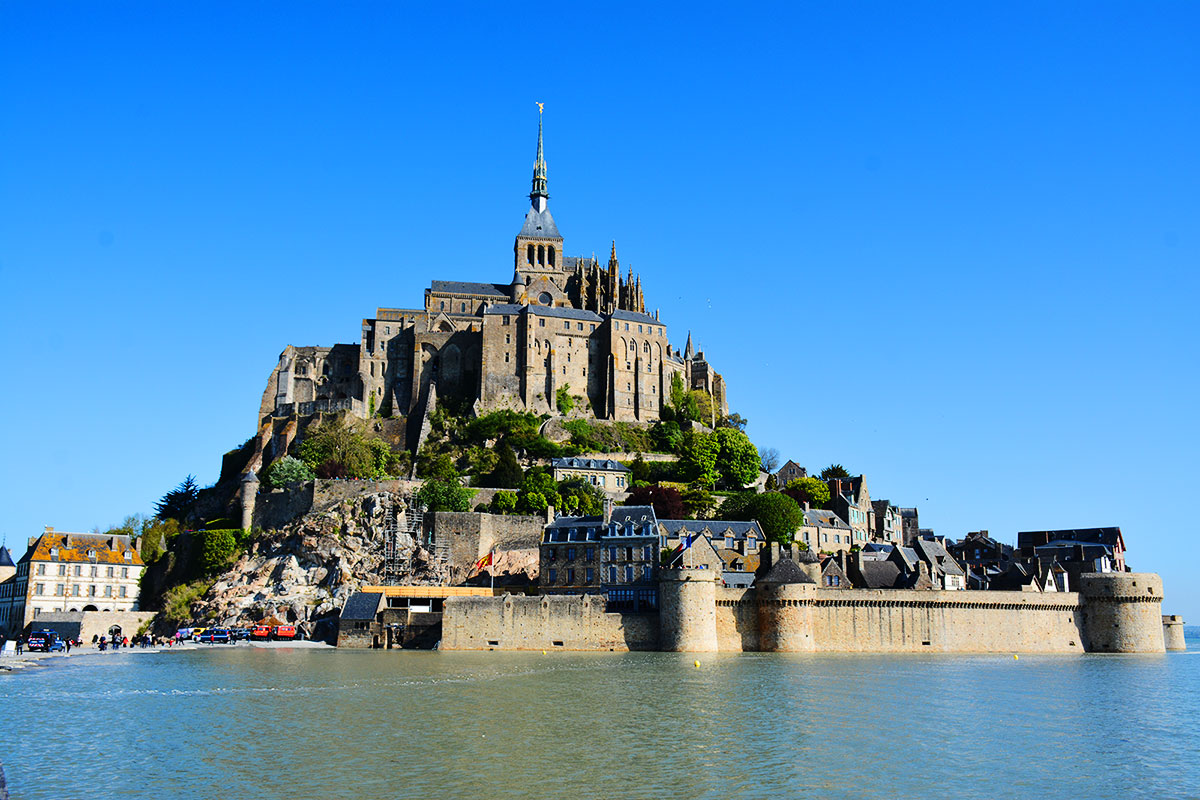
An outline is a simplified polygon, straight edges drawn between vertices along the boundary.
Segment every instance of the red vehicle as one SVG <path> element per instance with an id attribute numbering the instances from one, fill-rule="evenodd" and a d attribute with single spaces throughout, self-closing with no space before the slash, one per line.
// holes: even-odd
<path id="1" fill-rule="evenodd" d="M 271 638 L 272 628 L 267 625 L 255 625 L 250 632 L 250 639 L 257 641 L 265 641 Z"/>
<path id="2" fill-rule="evenodd" d="M 297 629 L 292 625 L 281 625 L 275 627 L 272 632 L 272 638 L 276 640 L 283 640 L 290 641 L 300 638 Z"/>

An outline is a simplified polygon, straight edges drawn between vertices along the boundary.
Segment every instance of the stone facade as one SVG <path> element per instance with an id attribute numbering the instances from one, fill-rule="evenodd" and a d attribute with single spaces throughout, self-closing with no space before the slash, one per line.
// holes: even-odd
<path id="1" fill-rule="evenodd" d="M 655 649 L 686 652 L 727 651 L 1002 653 L 1164 652 L 1160 579 L 1154 574 L 1086 575 L 1081 593 L 1054 593 L 885 590 L 829 590 L 805 582 L 750 589 L 721 588 L 710 570 L 671 570 L 662 574 L 659 614 L 608 614 L 601 597 L 483 598 L 449 598 L 445 604 L 442 649 L 539 649 L 616 650 Z"/>
<path id="2" fill-rule="evenodd" d="M 132 637 L 155 616 L 155 612 L 119 611 L 77 612 L 45 612 L 38 617 L 31 627 L 37 629 L 48 629 L 54 631 L 64 638 L 70 638 L 84 642 L 85 646 L 91 643 L 93 637 L 106 636 Z"/>
<path id="3" fill-rule="evenodd" d="M 296 431 L 279 421 L 328 411 L 347 411 L 357 416 L 421 416 L 435 395 L 473 403 L 478 410 L 509 408 L 554 414 L 559 389 L 581 399 L 583 412 L 598 419 L 654 421 L 669 394 L 672 376 L 679 373 L 687 386 L 712 394 L 716 413 L 728 414 L 724 381 L 700 353 L 684 353 L 670 346 L 666 323 L 647 311 L 640 276 L 621 274 L 614 243 L 607 266 L 593 258 L 563 256 L 563 242 L 549 209 L 540 126 L 538 156 L 526 220 L 515 241 L 510 281 L 505 284 L 434 280 L 426 291 L 422 308 L 378 308 L 373 318 L 362 319 L 360 340 L 354 344 L 285 348 L 271 374 L 260 405 L 260 432 L 269 429 L 255 461 L 270 460 Z"/>
<path id="4" fill-rule="evenodd" d="M 124 612 L 137 610 L 139 582 L 144 566 L 136 541 L 127 536 L 69 533 L 46 527 L 42 535 L 30 538 L 28 549 L 16 564 L 15 573 L 5 583 L 6 587 L 0 600 L 0 616 L 6 634 L 11 635 L 28 628 L 46 612 Z"/>

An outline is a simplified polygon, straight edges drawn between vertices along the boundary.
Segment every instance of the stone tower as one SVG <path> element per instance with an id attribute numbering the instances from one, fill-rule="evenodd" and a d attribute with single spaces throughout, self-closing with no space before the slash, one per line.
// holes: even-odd
<path id="1" fill-rule="evenodd" d="M 757 590 L 760 650 L 768 652 L 812 652 L 815 648 L 812 632 L 812 611 L 817 587 L 811 576 L 798 564 L 790 558 L 778 558 L 778 544 L 771 543 L 772 564 L 763 576 L 756 582 Z"/>
<path id="2" fill-rule="evenodd" d="M 669 652 L 716 652 L 718 648 L 715 611 L 716 583 L 720 574 L 718 570 L 698 569 L 663 570 L 659 582 L 660 604 L 660 649 Z"/>
<path id="3" fill-rule="evenodd" d="M 248 531 L 252 529 L 256 498 L 260 484 L 259 480 L 253 470 L 248 470 L 241 479 L 240 497 L 241 503 L 241 528 Z"/>
<path id="4" fill-rule="evenodd" d="M 539 126 L 537 150 L 530 196 L 531 206 L 527 213 L 523 227 L 517 236 L 514 247 L 514 267 L 524 277 L 527 284 L 532 281 L 533 276 L 560 273 L 562 266 L 563 241 L 548 207 L 548 192 L 547 169 L 544 157 L 542 121 L 539 115 Z"/>
<path id="5" fill-rule="evenodd" d="M 1164 652 L 1164 639 L 1161 609 L 1162 581 L 1156 573 L 1095 573 L 1080 575 L 1079 593 L 1084 605 L 1083 631 L 1086 651 L 1105 653 L 1143 653 Z"/>

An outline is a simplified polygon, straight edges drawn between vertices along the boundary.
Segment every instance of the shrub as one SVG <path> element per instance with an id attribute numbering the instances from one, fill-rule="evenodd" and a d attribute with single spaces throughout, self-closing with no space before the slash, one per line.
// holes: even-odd
<path id="1" fill-rule="evenodd" d="M 804 477 L 791 480 L 784 489 L 783 493 L 792 498 L 801 504 L 808 502 L 812 508 L 826 508 L 831 498 L 829 487 L 824 481 L 813 477 Z"/>
<path id="2" fill-rule="evenodd" d="M 511 514 L 515 513 L 518 503 L 518 495 L 514 492 L 497 492 L 493 498 L 490 509 L 492 513 L 505 514 Z"/>
<path id="3" fill-rule="evenodd" d="M 575 405 L 575 400 L 571 397 L 569 384 L 565 384 L 557 388 L 556 393 L 556 406 L 558 411 L 564 415 L 569 414 Z"/>
<path id="4" fill-rule="evenodd" d="M 282 488 L 286 486 L 311 480 L 315 477 L 315 473 L 305 462 L 290 456 L 285 456 L 269 465 L 263 476 L 264 485 L 269 489 Z"/>
<path id="5" fill-rule="evenodd" d="M 199 541 L 199 550 L 198 569 L 201 576 L 212 575 L 225 569 L 236 557 L 240 550 L 240 540 L 244 535 L 240 529 L 221 528 L 194 532 Z"/>
<path id="6" fill-rule="evenodd" d="M 768 539 L 787 545 L 792 543 L 794 533 L 804 522 L 804 512 L 793 499 L 783 494 L 772 492 L 757 494 L 750 491 L 731 496 L 718 510 L 718 518 L 726 520 L 757 520 Z"/>
<path id="7" fill-rule="evenodd" d="M 426 481 L 416 495 L 416 500 L 428 511 L 445 511 L 464 512 L 470 510 L 470 502 L 475 493 L 472 489 L 462 486 L 456 482 L 452 482 L 436 479 L 431 479 Z"/>

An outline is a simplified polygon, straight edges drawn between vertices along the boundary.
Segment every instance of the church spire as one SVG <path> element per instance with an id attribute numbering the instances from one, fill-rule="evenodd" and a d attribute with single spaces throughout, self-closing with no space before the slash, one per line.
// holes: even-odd
<path id="1" fill-rule="evenodd" d="M 690 330 L 689 330 L 685 347 L 684 356 L 684 360 L 692 360 L 694 353 Z"/>
<path id="2" fill-rule="evenodd" d="M 537 149 L 537 155 L 534 169 L 530 199 L 535 209 L 540 212 L 546 210 L 548 197 L 547 170 L 543 152 L 543 129 L 541 116 L 543 104 L 539 103 L 539 125 Z"/>

